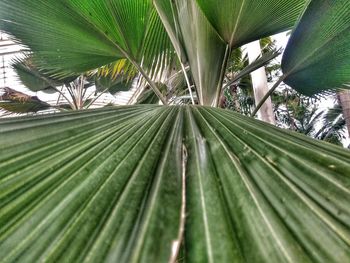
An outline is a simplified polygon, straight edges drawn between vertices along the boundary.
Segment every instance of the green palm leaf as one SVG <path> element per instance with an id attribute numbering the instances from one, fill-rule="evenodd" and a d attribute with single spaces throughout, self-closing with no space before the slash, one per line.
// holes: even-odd
<path id="1" fill-rule="evenodd" d="M 73 76 L 65 78 L 54 78 L 49 76 L 49 74 L 45 74 L 45 72 L 39 70 L 33 63 L 31 57 L 27 57 L 23 59 L 15 59 L 12 67 L 16 73 L 20 80 L 23 85 L 30 90 L 34 92 L 41 91 L 48 93 L 53 93 L 57 92 L 56 87 L 61 86 L 67 83 L 71 82 L 79 76 Z"/>
<path id="2" fill-rule="evenodd" d="M 282 68 L 286 77 L 285 82 L 292 87 L 303 94 L 310 95 L 329 89 L 338 88 L 344 84 L 350 82 L 350 2 L 345 0 L 329 1 L 331 0 L 323 0 L 321 1 L 312 1 L 308 7 L 298 26 L 292 35 L 285 52 L 282 63 Z"/>
<path id="3" fill-rule="evenodd" d="M 234 83 L 251 73 L 257 69 L 262 67 L 269 63 L 269 62 L 277 57 L 281 54 L 280 51 L 278 51 L 272 50 L 274 51 L 269 51 L 264 54 L 263 54 L 254 61 L 235 74 L 233 78 L 227 83 L 225 83 L 224 88 L 229 86 Z M 241 57 L 239 57 L 235 59 L 241 59 Z"/>
<path id="4" fill-rule="evenodd" d="M 139 70 L 157 93 L 156 86 L 151 82 L 167 70 L 174 55 L 173 48 L 165 30 L 150 0 L 112 0 L 89 1 L 79 0 L 70 0 L 54 1 L 56 0 L 30 2 L 22 0 L 14 2 L 5 0 L 0 2 L 0 28 L 14 36 L 34 52 L 34 62 L 40 69 L 44 69 L 55 75 L 63 76 L 85 72 L 114 62 L 121 58 L 126 58 Z"/>
<path id="5" fill-rule="evenodd" d="M 115 79 L 109 76 L 95 76 L 94 82 L 96 87 L 96 91 L 99 92 L 107 92 L 107 91 L 113 95 L 114 95 L 118 92 L 122 91 L 126 91 L 130 90 L 132 86 L 133 80 L 127 80 L 127 78 L 123 76 L 119 76 Z"/>
<path id="6" fill-rule="evenodd" d="M 0 101 L 0 109 L 1 109 L 7 112 L 16 113 L 20 114 L 21 113 L 33 113 L 51 108 L 52 106 L 40 100 L 35 98 L 28 101 L 22 101 L 24 102 L 16 101 Z"/>
<path id="7" fill-rule="evenodd" d="M 33 51 L 37 52 L 37 60 L 41 62 L 41 66 L 51 70 L 54 73 L 58 73 L 66 75 L 73 73 L 80 73 L 114 61 L 123 56 L 112 40 L 105 36 L 105 32 L 88 21 L 83 15 L 81 10 L 77 8 L 73 3 L 78 1 L 60 1 L 48 0 L 30 1 L 20 0 L 15 2 L 6 0 L 0 2 L 0 21 L 1 29 L 6 31 L 13 35 Z M 101 2 L 94 10 L 100 10 L 104 13 L 104 17 L 110 18 L 108 10 Z M 84 1 L 85 5 L 89 5 L 87 1 Z"/>
<path id="8" fill-rule="evenodd" d="M 110 108 L 29 118 L 8 119 L 0 123 L 0 257 L 3 262 L 36 262 L 40 261 L 79 262 L 167 262 L 179 248 L 179 241 L 183 239 L 186 261 L 193 262 L 346 262 L 350 260 L 350 211 L 348 203 L 350 196 L 350 152 L 325 143 L 320 143 L 299 134 L 287 132 L 255 120 L 225 110 L 197 107 L 176 107 L 135 106 L 120 108 Z M 186 229 L 182 237 L 181 225 Z"/>
<path id="9" fill-rule="evenodd" d="M 39 91 L 52 92 L 50 91 L 56 92 L 52 89 L 60 84 L 59 83 L 55 83 L 51 80 L 46 77 L 43 76 L 40 72 L 29 65 L 29 60 L 27 64 L 26 61 L 17 60 L 12 66 L 19 78 L 22 84 L 24 85 L 30 90 L 34 92 Z"/>
<path id="10" fill-rule="evenodd" d="M 0 108 L 6 112 L 15 113 L 23 113 L 36 112 L 48 109 L 52 107 L 52 106 L 43 101 L 42 101 L 35 96 L 31 96 L 26 94 L 7 87 L 3 88 L 3 93 L 0 97 Z"/>
<path id="11" fill-rule="evenodd" d="M 221 83 L 224 71 L 226 66 L 225 59 L 228 55 L 229 51 L 227 46 L 217 34 L 213 27 L 208 23 L 207 19 L 198 8 L 197 4 L 193 1 L 179 0 L 176 2 L 179 25 L 184 43 L 184 48 L 186 51 L 193 78 L 195 82 L 199 101 L 201 105 L 216 106 L 218 97 L 218 93 L 221 89 Z M 212 53 L 207 51 L 210 50 L 216 50 Z"/>
<path id="12" fill-rule="evenodd" d="M 156 8 L 179 55 L 184 62 L 188 61 L 196 86 L 200 104 L 211 106 L 217 106 L 227 61 L 231 50 L 249 42 L 274 34 L 292 27 L 295 23 L 304 9 L 306 0 L 260 1 L 252 0 L 236 1 L 228 0 L 220 1 L 220 5 L 214 0 L 192 0 L 188 1 L 182 0 L 177 0 L 170 4 L 171 1 L 154 0 Z"/>
<path id="13" fill-rule="evenodd" d="M 280 0 L 276 1 L 270 0 L 222 0 L 219 5 L 216 0 L 195 0 L 207 18 L 220 35 L 232 48 L 236 48 L 248 43 L 286 30 L 293 27 L 295 23 L 304 9 L 305 5 L 310 0 Z"/>

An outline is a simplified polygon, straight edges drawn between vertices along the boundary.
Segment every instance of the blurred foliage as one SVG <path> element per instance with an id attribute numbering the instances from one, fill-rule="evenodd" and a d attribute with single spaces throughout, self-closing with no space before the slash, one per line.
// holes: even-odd
<path id="1" fill-rule="evenodd" d="M 281 88 L 272 94 L 272 98 L 277 126 L 304 134 L 314 138 L 338 145 L 342 145 L 346 128 L 345 119 L 343 118 L 341 105 L 338 102 L 335 95 L 332 91 L 325 92 L 312 97 L 304 96 L 285 85 Z M 254 94 L 250 75 L 247 75 L 238 82 L 225 89 L 221 98 L 220 107 L 228 109 L 249 116 L 255 107 Z M 241 70 L 249 64 L 248 59 L 241 48 L 233 51 L 229 61 L 226 76 L 229 79 L 237 72 Z M 279 60 L 274 60 L 265 66 L 268 82 L 273 83 L 282 75 L 281 66 Z M 270 38 L 263 38 L 260 42 L 263 54 L 276 48 L 276 43 Z M 320 106 L 321 100 L 334 94 L 334 107 L 321 110 Z"/>

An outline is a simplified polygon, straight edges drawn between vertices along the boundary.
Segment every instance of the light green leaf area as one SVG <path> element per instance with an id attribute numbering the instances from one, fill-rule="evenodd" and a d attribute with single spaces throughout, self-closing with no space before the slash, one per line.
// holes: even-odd
<path id="1" fill-rule="evenodd" d="M 64 76 L 98 68 L 123 58 L 127 58 L 133 63 L 140 65 L 147 71 L 155 68 L 162 72 L 170 62 L 172 49 L 171 43 L 161 22 L 150 0 L 137 0 L 133 1 L 125 0 L 101 1 L 67 0 L 58 1 L 52 0 L 25 1 L 27 0 L 11 1 L 5 0 L 0 2 L 0 28 L 15 37 L 30 48 L 35 54 L 34 61 L 39 67 L 59 76 Z M 151 71 L 150 76 L 157 75 Z"/>
<path id="2" fill-rule="evenodd" d="M 339 0 L 335 1 L 329 0 L 311 1 L 311 2 L 297 27 L 291 37 L 282 60 L 282 67 L 283 71 L 286 76 L 285 82 L 299 92 L 308 95 L 312 95 L 319 92 L 330 89 L 339 88 L 344 84 L 350 82 L 350 2 L 346 0 Z"/>
<path id="3" fill-rule="evenodd" d="M 185 49 L 193 77 L 195 82 L 199 101 L 201 105 L 212 106 L 216 106 L 218 97 L 218 93 L 221 88 L 221 82 L 223 71 L 226 65 L 225 59 L 228 55 L 228 48 L 210 24 L 199 8 L 195 1 L 178 0 L 176 3 L 178 21 L 184 43 L 184 49 Z"/>
<path id="4" fill-rule="evenodd" d="M 350 197 L 350 151 L 325 143 L 320 143 L 301 135 L 285 131 L 252 119 L 227 111 L 202 107 L 162 107 L 149 105 L 117 108 L 109 108 L 44 116 L 3 120 L 0 125 L 0 262 L 167 262 L 175 250 L 181 226 L 185 226 L 182 260 L 196 262 L 348 262 L 350 258 L 350 208 L 348 204 Z M 184 206 L 186 210 L 182 221 L 181 211 Z M 181 188 L 185 177 L 185 189 Z M 185 203 L 181 202 L 185 192 Z"/>
<path id="5" fill-rule="evenodd" d="M 153 91 L 154 90 L 149 89 L 145 89 L 140 95 L 137 100 L 137 104 L 159 104 L 159 99 Z"/>
<path id="6" fill-rule="evenodd" d="M 153 0 L 153 4 L 164 26 L 173 45 L 182 63 L 187 63 L 187 57 L 184 50 L 183 41 L 179 26 L 178 16 L 177 15 L 175 2 L 173 2 L 166 0 Z"/>
<path id="7" fill-rule="evenodd" d="M 300 16 L 305 6 L 306 0 L 256 1 L 236 1 L 226 0 L 218 2 L 213 0 L 204 1 L 200 0 L 194 0 L 188 1 L 183 0 L 167 1 L 155 0 L 154 3 L 158 12 L 174 46 L 180 57 L 183 62 L 188 62 L 190 66 L 192 75 L 195 83 L 200 104 L 208 106 L 217 106 L 222 83 L 221 82 L 226 65 L 228 56 L 232 49 L 260 38 L 283 31 L 292 27 Z"/>
<path id="8" fill-rule="evenodd" d="M 122 56 L 121 52 L 117 49 L 112 39 L 107 37 L 104 31 L 88 21 L 80 9 L 76 8 L 73 3 L 78 1 L 59 1 L 51 0 L 27 1 L 23 0 L 15 1 L 9 1 L 5 0 L 0 2 L 0 11 L 1 29 L 6 31 L 13 35 L 24 44 L 29 46 L 32 50 L 37 52 L 37 59 L 44 60 L 48 69 L 54 70 L 56 67 L 60 67 L 67 74 L 73 70 L 79 72 L 112 62 L 116 60 Z M 106 9 L 101 0 L 98 10 Z M 85 6 L 89 6 L 88 2 L 97 2 L 95 1 L 84 1 Z M 104 14 L 108 14 L 107 10 L 103 10 Z"/>
<path id="9" fill-rule="evenodd" d="M 204 14 L 220 35 L 232 48 L 236 48 L 248 43 L 286 30 L 294 26 L 304 8 L 305 4 L 309 0 L 233 0 L 220 0 L 220 3 L 216 0 L 195 0 L 190 2 L 196 1 L 201 8 Z"/>

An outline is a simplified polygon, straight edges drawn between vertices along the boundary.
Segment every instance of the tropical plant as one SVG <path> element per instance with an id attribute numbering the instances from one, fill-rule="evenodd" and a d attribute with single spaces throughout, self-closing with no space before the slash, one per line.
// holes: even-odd
<path id="1" fill-rule="evenodd" d="M 349 90 L 342 90 L 337 93 L 338 100 L 339 106 L 341 107 L 345 123 L 345 125 L 346 125 L 349 137 L 350 139 L 350 94 Z"/>
<path id="2" fill-rule="evenodd" d="M 251 115 L 254 106 L 256 101 L 254 97 L 255 93 L 253 87 L 251 76 L 242 74 L 244 73 L 250 68 L 247 54 L 244 54 L 246 50 L 242 50 L 242 48 L 236 48 L 231 54 L 228 63 L 225 75 L 229 84 L 225 86 L 223 97 L 220 101 L 220 107 L 224 108 L 228 108 L 246 115 Z M 271 83 L 272 79 L 271 75 L 281 71 L 280 66 L 276 69 L 276 63 L 274 59 L 280 54 L 280 51 L 276 49 L 275 43 L 269 36 L 260 40 L 260 46 L 263 54 L 260 60 L 264 61 L 264 63 L 259 65 L 259 67 L 266 65 L 266 73 L 268 73 L 268 79 Z M 231 81 L 234 76 L 235 81 Z M 253 72 L 253 69 L 248 72 Z"/>
<path id="3" fill-rule="evenodd" d="M 2 94 L 0 97 L 0 109 L 8 112 L 17 113 L 21 113 L 36 112 L 45 110 L 51 108 L 51 105 L 45 102 L 40 100 L 37 96 L 31 96 L 21 92 L 19 92 L 8 87 L 5 87 L 0 90 Z"/>
<path id="4" fill-rule="evenodd" d="M 345 135 L 346 129 L 346 122 L 344 117 L 343 116 L 342 108 L 340 104 L 335 104 L 334 107 L 330 108 L 323 117 L 323 124 L 321 127 L 314 136 L 315 138 L 319 139 L 335 144 L 339 145 L 343 145 L 342 142 L 346 137 Z"/>
<path id="5" fill-rule="evenodd" d="M 342 108 L 340 104 L 336 103 L 329 109 L 320 109 L 320 104 L 322 104 L 322 100 L 325 95 L 320 94 L 314 97 L 310 97 L 302 95 L 295 91 L 287 87 L 286 86 L 283 90 L 275 92 L 272 97 L 274 102 L 275 114 L 278 126 L 292 130 L 309 136 L 317 139 L 322 140 L 338 145 L 343 145 L 342 142 L 345 138 L 346 123 L 342 113 Z"/>
<path id="6" fill-rule="evenodd" d="M 36 97 L 29 96 L 9 88 L 5 88 L 4 92 L 6 96 L 2 96 L 0 100 L 0 108 L 9 112 L 16 113 L 23 113 L 36 112 L 52 108 L 60 111 L 65 110 L 78 110 L 91 107 L 102 95 L 108 92 L 113 95 L 121 91 L 128 91 L 132 85 L 132 78 L 136 75 L 130 76 L 129 72 L 125 73 L 119 70 L 118 73 L 112 72 L 108 72 L 106 67 L 99 69 L 100 72 L 88 72 L 79 76 L 74 76 L 63 78 L 52 77 L 44 71 L 39 69 L 34 65 L 30 56 L 20 60 L 15 60 L 12 66 L 22 84 L 28 89 L 33 92 L 41 91 L 48 94 L 57 93 L 58 95 L 57 103 L 53 105 L 47 103 L 40 100 Z M 12 96 L 6 95 L 10 89 L 16 96 Z M 22 99 L 18 99 L 18 94 L 22 94 Z M 95 87 L 88 91 L 93 85 Z"/>
<path id="7" fill-rule="evenodd" d="M 254 92 L 255 101 L 259 103 L 264 96 L 269 90 L 268 83 L 268 79 L 266 73 L 265 67 L 263 67 L 251 73 L 251 79 Z M 267 98 L 260 108 L 257 113 L 259 119 L 263 121 L 267 122 L 271 124 L 275 124 L 275 118 L 273 110 L 271 98 Z M 257 40 L 247 44 L 247 51 L 248 57 L 250 61 L 254 60 L 257 56 L 261 55 L 261 50 L 260 41 Z"/>
<path id="8" fill-rule="evenodd" d="M 179 254 L 188 262 L 348 262 L 350 258 L 350 188 L 350 152 L 339 147 L 316 141 L 299 134 L 283 130 L 242 115 L 208 106 L 218 106 L 228 58 L 232 51 L 244 44 L 293 27 L 297 22 L 282 61 L 283 75 L 275 86 L 284 81 L 301 92 L 310 93 L 337 87 L 349 82 L 350 68 L 350 2 L 346 0 L 221 0 L 219 6 L 217 0 L 60 0 L 15 1 L 1 0 L 0 5 L 0 26 L 32 49 L 38 64 L 57 75 L 68 75 L 93 69 L 125 57 L 138 69 L 161 100 L 167 102 L 157 85 L 148 74 L 163 66 L 175 50 L 184 71 L 189 66 L 200 106 L 161 106 L 143 105 L 65 113 L 34 118 L 8 119 L 0 123 L 0 258 L 4 262 L 176 262 Z"/>

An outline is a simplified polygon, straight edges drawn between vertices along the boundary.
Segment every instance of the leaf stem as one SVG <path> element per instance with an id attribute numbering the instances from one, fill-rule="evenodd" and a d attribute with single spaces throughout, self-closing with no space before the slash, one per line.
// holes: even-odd
<path id="1" fill-rule="evenodd" d="M 283 81 L 286 77 L 286 75 L 282 75 L 279 79 L 274 85 L 266 94 L 258 104 L 255 109 L 251 115 L 251 117 L 254 117 L 260 109 L 262 106 L 266 101 Z"/>
<path id="2" fill-rule="evenodd" d="M 181 210 L 180 219 L 179 230 L 177 240 L 174 241 L 172 245 L 172 254 L 169 263 L 173 263 L 177 262 L 177 260 L 184 237 L 185 228 L 186 216 L 186 169 L 188 158 L 188 154 L 186 146 L 183 143 L 182 148 L 182 161 L 181 159 L 182 165 L 182 194 L 181 192 L 182 199 Z"/>
<path id="3" fill-rule="evenodd" d="M 190 82 L 185 68 L 182 62 L 180 61 L 181 66 L 186 82 L 190 95 L 191 99 L 193 105 L 195 105 L 195 103 L 192 91 Z"/>
<path id="4" fill-rule="evenodd" d="M 228 44 L 226 47 L 224 58 L 221 69 L 219 82 L 217 87 L 217 91 L 214 102 L 214 107 L 218 107 L 220 101 L 220 97 L 222 93 L 223 87 L 222 89 L 223 81 L 225 76 L 225 72 L 227 65 L 231 52 L 230 46 Z"/>
<path id="5" fill-rule="evenodd" d="M 98 95 L 93 99 L 91 101 L 86 107 L 87 110 L 95 101 L 96 103 L 96 100 L 102 96 L 105 92 L 109 90 L 109 87 L 104 90 Z"/>
<path id="6" fill-rule="evenodd" d="M 59 93 L 62 97 L 66 99 L 68 103 L 72 108 L 73 109 L 75 109 L 75 105 L 69 100 L 67 96 L 65 96 L 64 92 L 55 87 L 52 88 Z"/>

